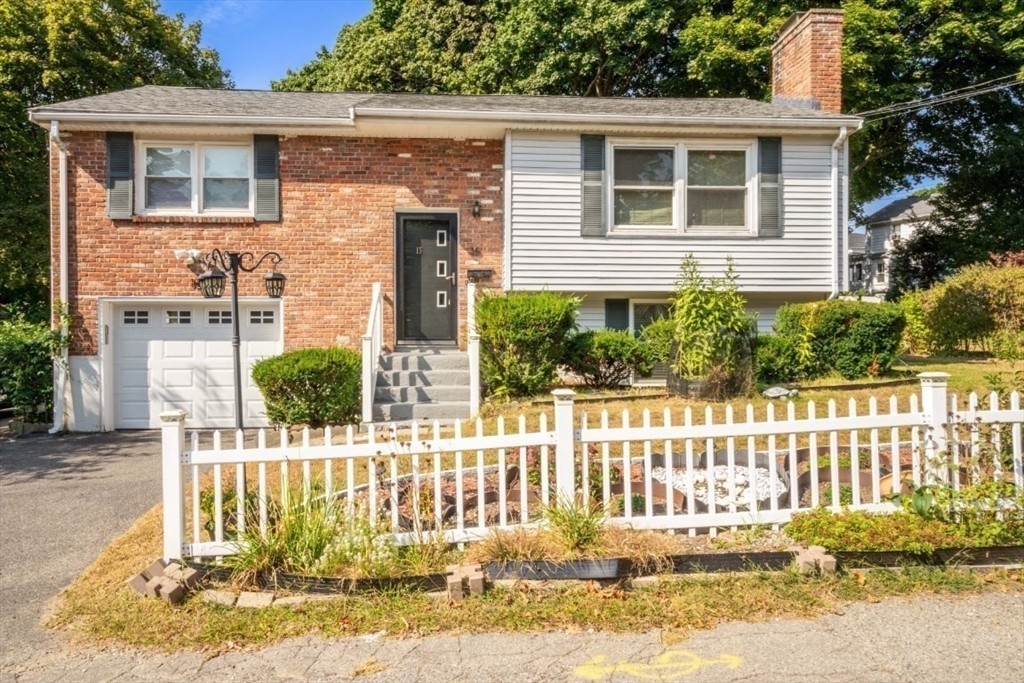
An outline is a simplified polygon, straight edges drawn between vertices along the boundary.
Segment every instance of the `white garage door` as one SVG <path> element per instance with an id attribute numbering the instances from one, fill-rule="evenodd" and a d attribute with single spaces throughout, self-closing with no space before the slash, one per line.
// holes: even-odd
<path id="1" fill-rule="evenodd" d="M 233 428 L 235 424 L 230 306 L 225 301 L 214 304 L 190 303 L 121 305 L 114 309 L 114 385 L 115 427 L 119 429 L 156 428 L 160 426 L 159 413 L 180 408 L 187 413 L 186 426 L 198 428 Z M 276 303 L 246 303 L 241 304 L 241 344 L 244 418 L 246 427 L 267 425 L 262 397 L 251 378 L 251 366 L 257 359 L 280 353 L 281 331 L 280 309 Z"/>

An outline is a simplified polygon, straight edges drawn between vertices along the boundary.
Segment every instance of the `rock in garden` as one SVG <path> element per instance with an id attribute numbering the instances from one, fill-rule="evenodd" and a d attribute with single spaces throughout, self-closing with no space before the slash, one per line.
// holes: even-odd
<path id="1" fill-rule="evenodd" d="M 770 399 L 779 399 L 789 397 L 791 398 L 797 396 L 799 392 L 795 389 L 788 389 L 784 387 L 779 386 L 766 389 L 762 393 L 763 396 Z"/>

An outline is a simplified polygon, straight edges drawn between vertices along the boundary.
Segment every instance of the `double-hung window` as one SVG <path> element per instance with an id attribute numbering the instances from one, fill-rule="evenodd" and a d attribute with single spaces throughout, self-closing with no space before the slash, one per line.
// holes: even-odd
<path id="1" fill-rule="evenodd" d="M 211 214 L 248 215 L 252 213 L 253 167 L 251 146 L 220 143 L 187 144 L 140 142 L 139 146 L 137 204 L 137 212 L 144 214 Z"/>
<path id="2" fill-rule="evenodd" d="M 609 141 L 609 157 L 611 161 L 610 214 L 612 218 L 611 234 L 628 235 L 714 234 L 756 235 L 753 195 L 756 179 L 756 144 L 752 141 L 708 141 L 700 140 L 665 143 L 653 142 L 640 144 L 627 140 Z"/>

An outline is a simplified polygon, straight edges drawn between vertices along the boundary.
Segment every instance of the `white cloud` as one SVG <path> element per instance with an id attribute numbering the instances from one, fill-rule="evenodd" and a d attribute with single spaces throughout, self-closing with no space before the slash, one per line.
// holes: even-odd
<path id="1" fill-rule="evenodd" d="M 201 5 L 198 15 L 204 26 L 208 27 L 217 24 L 230 24 L 239 23 L 249 19 L 258 13 L 261 4 L 260 0 L 207 0 Z"/>

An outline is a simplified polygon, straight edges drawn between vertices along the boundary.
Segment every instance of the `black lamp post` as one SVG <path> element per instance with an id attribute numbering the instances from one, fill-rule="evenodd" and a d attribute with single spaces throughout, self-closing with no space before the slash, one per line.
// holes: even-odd
<path id="1" fill-rule="evenodd" d="M 238 272 L 252 273 L 267 259 L 274 270 L 283 259 L 275 252 L 268 252 L 257 258 L 250 252 L 221 251 L 216 249 L 199 259 L 208 269 L 198 277 L 195 284 L 205 298 L 219 298 L 223 295 L 226 279 L 231 283 L 231 308 L 236 430 L 243 430 L 243 416 L 240 348 L 240 319 L 238 295 Z M 283 295 L 286 277 L 275 270 L 263 276 L 268 296 L 276 299 Z"/>

